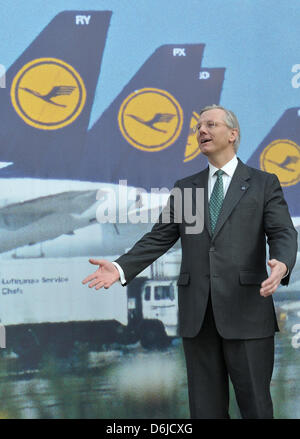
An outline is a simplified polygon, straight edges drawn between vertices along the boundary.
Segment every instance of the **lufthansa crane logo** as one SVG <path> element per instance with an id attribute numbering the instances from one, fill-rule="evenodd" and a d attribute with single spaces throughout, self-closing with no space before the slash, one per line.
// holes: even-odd
<path id="1" fill-rule="evenodd" d="M 198 142 L 196 133 L 194 132 L 194 128 L 195 126 L 198 122 L 200 115 L 194 111 L 193 110 L 192 116 L 190 121 L 190 125 L 188 135 L 186 146 L 184 154 L 184 162 L 187 162 L 192 160 L 201 153 L 201 151 Z"/>
<path id="2" fill-rule="evenodd" d="M 17 74 L 12 82 L 11 91 L 11 98 L 13 106 L 19 116 L 28 124 L 36 128 L 47 130 L 53 130 L 65 127 L 74 121 L 80 114 L 84 106 L 86 99 L 86 91 L 85 86 L 79 74 L 72 66 L 61 60 L 53 58 L 40 58 L 27 63 Z"/>
<path id="3" fill-rule="evenodd" d="M 164 149 L 173 144 L 181 133 L 183 122 L 183 112 L 177 100 L 169 93 L 164 90 L 153 88 L 143 88 L 132 93 L 125 99 L 120 108 L 118 118 L 119 127 L 125 139 L 133 146 L 138 149 L 145 151 L 159 151 Z"/>
<path id="4" fill-rule="evenodd" d="M 260 166 L 262 170 L 273 173 L 277 175 L 282 186 L 291 186 L 297 184 L 300 180 L 300 149 L 299 145 L 292 141 L 287 139 L 283 140 L 279 139 L 270 143 L 263 151 L 260 157 Z"/>

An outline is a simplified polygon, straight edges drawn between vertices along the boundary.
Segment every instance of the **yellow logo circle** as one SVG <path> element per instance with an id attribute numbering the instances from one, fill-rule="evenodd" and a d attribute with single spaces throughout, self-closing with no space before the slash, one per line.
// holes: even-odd
<path id="1" fill-rule="evenodd" d="M 194 132 L 194 128 L 198 122 L 200 115 L 194 111 L 191 118 L 190 123 L 189 131 L 184 156 L 184 160 L 182 161 L 186 162 L 190 161 L 200 154 L 201 152 L 198 142 L 197 138 L 197 134 Z"/>
<path id="2" fill-rule="evenodd" d="M 53 130 L 58 129 L 70 124 L 79 116 L 84 106 L 86 99 L 86 91 L 85 86 L 78 72 L 70 65 L 61 60 L 53 58 L 40 58 L 32 61 L 23 66 L 14 78 L 11 88 L 11 98 L 13 106 L 19 116 L 28 124 L 37 128 L 47 130 Z"/>
<path id="3" fill-rule="evenodd" d="M 132 93 L 125 99 L 120 108 L 118 118 L 119 127 L 126 140 L 133 146 L 144 151 L 157 151 L 162 150 L 173 144 L 180 134 L 183 123 L 183 112 L 177 100 L 170 94 L 164 90 L 153 88 L 143 88 Z"/>
<path id="4" fill-rule="evenodd" d="M 263 151 L 260 157 L 260 166 L 262 170 L 273 173 L 277 175 L 282 186 L 289 186 L 297 184 L 300 180 L 300 146 L 294 142 L 287 139 L 279 139 L 270 143 Z"/>

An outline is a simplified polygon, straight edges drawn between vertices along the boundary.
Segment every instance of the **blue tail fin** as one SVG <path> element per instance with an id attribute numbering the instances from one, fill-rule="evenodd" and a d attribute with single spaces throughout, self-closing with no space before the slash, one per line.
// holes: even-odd
<path id="1" fill-rule="evenodd" d="M 191 129 L 197 122 L 197 112 L 202 106 L 219 103 L 224 77 L 225 68 L 204 69 L 200 67 L 204 46 L 200 44 L 185 45 L 163 45 L 155 51 L 91 128 L 88 134 L 86 148 L 79 178 L 83 180 L 118 183 L 120 179 L 126 179 L 129 185 L 138 186 L 147 189 L 154 187 L 172 187 L 175 180 L 197 172 L 207 164 L 206 158 L 202 157 Z"/>
<path id="2" fill-rule="evenodd" d="M 47 178 L 52 176 L 53 168 L 57 178 L 71 177 L 82 157 L 84 143 L 102 59 L 111 13 L 107 11 L 67 11 L 57 15 L 8 70 L 6 77 L 6 89 L 0 89 L 0 160 L 2 167 L 0 177 L 38 177 Z M 14 163 L 5 168 L 3 162 Z"/>
<path id="3" fill-rule="evenodd" d="M 290 212 L 292 216 L 300 216 L 300 205 L 299 200 L 300 182 L 300 107 L 287 109 L 249 159 L 247 164 L 251 166 L 277 175 L 281 184 Z"/>

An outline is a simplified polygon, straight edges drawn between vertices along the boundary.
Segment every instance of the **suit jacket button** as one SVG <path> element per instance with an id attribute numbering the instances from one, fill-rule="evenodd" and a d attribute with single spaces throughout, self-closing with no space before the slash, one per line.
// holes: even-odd
<path id="1" fill-rule="evenodd" d="M 216 250 L 215 247 L 211 247 L 209 250 L 209 251 L 214 252 Z"/>

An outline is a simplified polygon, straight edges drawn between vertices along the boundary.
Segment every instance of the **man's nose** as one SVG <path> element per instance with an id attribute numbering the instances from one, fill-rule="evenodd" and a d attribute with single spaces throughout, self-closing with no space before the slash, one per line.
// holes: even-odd
<path id="1" fill-rule="evenodd" d="M 202 134 L 206 134 L 207 132 L 207 127 L 205 123 L 203 124 L 201 124 L 199 130 L 199 132 L 200 136 Z"/>

